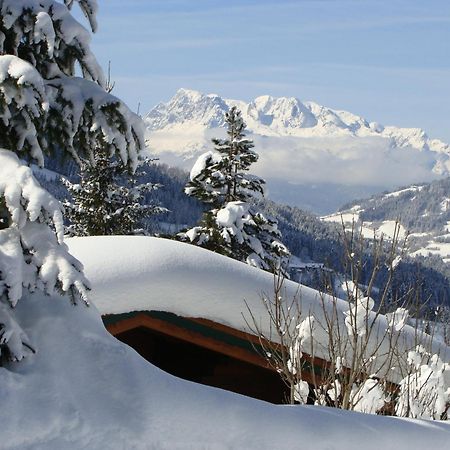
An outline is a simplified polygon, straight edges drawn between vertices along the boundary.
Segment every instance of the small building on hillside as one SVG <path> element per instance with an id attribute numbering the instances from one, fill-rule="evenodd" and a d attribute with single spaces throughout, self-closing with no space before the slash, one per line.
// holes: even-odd
<path id="1" fill-rule="evenodd" d="M 281 293 L 287 300 L 297 298 L 301 309 L 324 323 L 324 310 L 328 311 L 343 322 L 349 307 L 347 302 L 321 294 L 317 291 L 286 279 L 282 289 L 277 295 L 274 288 L 276 281 L 272 274 L 198 247 L 166 239 L 140 236 L 99 236 L 66 239 L 71 253 L 84 263 L 86 274 L 92 284 L 91 300 L 101 314 L 106 328 L 121 341 L 132 347 L 146 359 L 163 370 L 181 378 L 225 389 L 274 403 L 284 403 L 288 397 L 288 391 L 279 374 L 264 358 L 258 337 L 250 333 L 247 322 L 254 319 L 264 336 L 270 336 L 273 325 L 266 308 L 264 299 L 272 299 Z M 325 362 L 316 356 L 312 365 L 308 355 L 303 355 L 306 366 L 301 377 L 311 385 L 314 379 L 320 379 Z M 386 318 L 380 318 L 380 327 L 387 326 Z M 386 350 L 377 342 L 376 349 Z M 326 336 L 321 345 L 328 343 Z"/>
<path id="2" fill-rule="evenodd" d="M 140 236 L 98 236 L 66 239 L 71 253 L 84 264 L 86 273 L 92 284 L 91 299 L 101 313 L 106 328 L 120 340 L 133 348 L 150 362 L 163 370 L 181 378 L 225 389 L 274 403 L 284 403 L 288 397 L 288 389 L 275 369 L 269 366 L 262 354 L 257 337 L 249 332 L 246 321 L 247 305 L 260 322 L 263 330 L 268 331 L 271 324 L 263 305 L 263 298 L 274 296 L 274 278 L 272 274 L 195 246 L 166 239 Z M 308 310 L 319 305 L 317 291 L 287 280 L 284 287 L 285 296 L 298 296 Z"/>

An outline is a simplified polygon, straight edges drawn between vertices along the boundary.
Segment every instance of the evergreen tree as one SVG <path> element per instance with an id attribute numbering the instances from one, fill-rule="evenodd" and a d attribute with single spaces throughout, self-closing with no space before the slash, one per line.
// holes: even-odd
<path id="1" fill-rule="evenodd" d="M 186 195 L 195 197 L 213 208 L 203 214 L 200 224 L 179 235 L 184 240 L 248 263 L 248 264 L 268 270 L 278 270 L 281 259 L 289 255 L 287 248 L 280 242 L 281 235 L 277 227 L 277 220 L 262 213 L 257 206 L 257 200 L 263 197 L 265 181 L 261 178 L 248 173 L 251 164 L 258 160 L 258 154 L 253 149 L 253 142 L 245 137 L 246 125 L 242 118 L 241 113 L 235 106 L 226 115 L 227 139 L 212 139 L 216 149 L 200 156 L 191 170 L 190 179 L 185 188 Z"/>
<path id="2" fill-rule="evenodd" d="M 227 139 L 212 139 L 216 151 L 207 152 L 199 157 L 192 170 L 185 190 L 186 194 L 193 196 L 206 203 L 220 207 L 231 201 L 251 201 L 259 195 L 263 197 L 265 181 L 261 178 L 247 173 L 252 163 L 258 161 L 258 154 L 251 149 L 254 147 L 253 142 L 245 137 L 245 131 L 246 125 L 242 118 L 241 113 L 236 107 L 232 107 L 230 111 L 226 113 Z"/>
<path id="3" fill-rule="evenodd" d="M 94 157 L 95 164 L 83 163 L 80 182 L 77 184 L 64 180 L 73 199 L 64 203 L 67 218 L 72 224 L 66 229 L 70 235 L 80 236 L 99 235 L 123 235 L 141 233 L 145 232 L 145 220 L 152 215 L 168 211 L 166 209 L 149 203 L 146 199 L 146 194 L 159 188 L 160 184 L 147 183 L 139 183 L 139 179 L 145 176 L 151 160 L 145 160 L 141 162 L 134 174 L 127 174 L 121 162 L 116 159 L 111 159 L 104 150 L 99 150 Z"/>
<path id="4" fill-rule="evenodd" d="M 144 146 L 143 127 L 139 117 L 132 113 L 120 100 L 106 92 L 104 75 L 89 47 L 90 33 L 70 14 L 74 0 L 65 0 L 63 4 L 53 0 L 0 0 L 0 248 L 0 356 L 18 360 L 24 358 L 31 348 L 28 338 L 14 318 L 13 308 L 26 291 L 40 290 L 50 294 L 56 292 L 69 294 L 74 303 L 81 297 L 87 304 L 87 292 L 89 285 L 83 274 L 81 264 L 69 254 L 63 239 L 64 229 L 61 204 L 40 186 L 27 164 L 35 163 L 43 167 L 44 155 L 67 155 L 79 163 L 82 157 L 92 162 L 99 148 L 119 157 L 124 166 L 134 171 L 138 160 L 138 150 Z M 77 2 L 90 24 L 92 31 L 96 29 L 95 15 L 97 7 L 96 0 L 81 0 Z M 77 69 L 83 77 L 75 76 Z"/>

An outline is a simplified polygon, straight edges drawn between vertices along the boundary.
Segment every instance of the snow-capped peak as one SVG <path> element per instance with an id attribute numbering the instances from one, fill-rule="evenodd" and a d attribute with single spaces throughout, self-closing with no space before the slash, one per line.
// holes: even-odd
<path id="1" fill-rule="evenodd" d="M 224 125 L 224 113 L 228 110 L 228 106 L 218 95 L 212 94 L 206 95 L 197 91 L 182 88 L 178 90 L 173 98 L 167 103 L 160 103 L 151 111 L 147 115 L 144 119 L 149 129 L 154 130 L 162 129 L 177 124 L 188 122 L 193 122 L 208 128 L 215 128 Z"/>
<path id="2" fill-rule="evenodd" d="M 224 99 L 216 94 L 204 94 L 198 91 L 183 88 L 178 90 L 172 99 L 168 102 L 159 104 L 146 115 L 145 120 L 150 132 L 161 130 L 184 124 L 211 129 L 224 126 L 224 115 L 230 107 L 236 105 L 241 111 L 249 129 L 253 134 L 267 136 L 330 137 L 334 136 L 367 137 L 375 136 L 389 139 L 392 147 L 410 147 L 420 150 L 429 150 L 439 153 L 450 154 L 449 145 L 436 139 L 430 139 L 423 130 L 416 128 L 400 128 L 392 126 L 384 126 L 376 122 L 370 122 L 362 117 L 343 110 L 335 110 L 311 101 L 304 102 L 294 97 L 273 97 L 269 95 L 260 96 L 248 103 L 238 100 Z"/>
<path id="3" fill-rule="evenodd" d="M 288 131 L 298 128 L 309 128 L 317 125 L 317 120 L 308 108 L 299 100 L 293 97 L 285 97 L 275 98 L 267 95 L 258 97 L 248 105 L 247 112 L 248 120 L 252 119 L 262 125 L 271 128 L 281 134 L 292 134 Z M 256 128 L 255 123 L 252 127 Z"/>
<path id="4" fill-rule="evenodd" d="M 185 98 L 193 101 L 197 101 L 203 97 L 204 96 L 201 92 L 194 90 L 184 88 L 180 88 L 177 92 L 174 97 L 177 98 Z"/>
<path id="5" fill-rule="evenodd" d="M 332 109 L 311 101 L 302 101 L 294 97 L 260 96 L 249 102 L 223 98 L 214 94 L 206 94 L 181 88 L 169 102 L 159 104 L 145 117 L 150 154 L 159 156 L 162 162 L 190 170 L 201 153 L 213 150 L 212 138 L 222 138 L 226 137 L 225 114 L 233 105 L 239 109 L 247 126 L 246 133 L 254 142 L 260 156 L 254 172 L 266 179 L 271 198 L 278 201 L 317 211 L 321 214 L 329 213 L 352 199 L 369 196 L 384 190 L 391 190 L 399 186 L 430 181 L 450 175 L 450 149 L 448 144 L 435 139 L 430 139 L 422 129 L 385 126 L 343 110 Z"/>

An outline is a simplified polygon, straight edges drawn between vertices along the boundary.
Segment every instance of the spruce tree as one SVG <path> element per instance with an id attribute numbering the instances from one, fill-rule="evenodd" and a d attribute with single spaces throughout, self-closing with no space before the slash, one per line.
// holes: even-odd
<path id="1" fill-rule="evenodd" d="M 94 166 L 88 162 L 83 163 L 79 183 L 72 183 L 64 179 L 72 198 L 64 203 L 67 218 L 71 224 L 67 228 L 68 233 L 73 236 L 106 235 L 126 235 L 140 233 L 145 233 L 145 220 L 152 215 L 168 211 L 166 209 L 155 205 L 146 200 L 146 195 L 151 191 L 158 189 L 160 185 L 147 182 L 141 184 L 140 179 L 144 178 L 151 162 L 149 159 L 141 161 L 136 171 L 132 174 L 127 173 L 121 161 L 110 157 L 103 149 L 95 154 Z"/>
<path id="2" fill-rule="evenodd" d="M 232 107 L 230 111 L 226 113 L 225 117 L 228 139 L 212 139 L 216 151 L 206 153 L 200 156 L 191 171 L 190 180 L 187 184 L 185 191 L 188 195 L 193 196 L 206 203 L 220 207 L 231 201 L 250 201 L 258 195 L 263 195 L 265 182 L 262 178 L 247 173 L 251 165 L 258 160 L 258 155 L 253 149 L 253 142 L 245 137 L 245 131 L 246 125 L 242 118 L 241 112 L 236 107 Z"/>
<path id="3" fill-rule="evenodd" d="M 262 213 L 257 206 L 257 201 L 264 196 L 265 181 L 259 177 L 248 173 L 250 166 L 259 159 L 253 148 L 253 142 L 245 137 L 246 126 L 240 111 L 233 106 L 226 115 L 227 139 L 212 139 L 216 150 L 207 152 L 199 157 L 191 170 L 190 179 L 185 188 L 186 195 L 195 197 L 212 208 L 204 213 L 199 225 L 179 235 L 181 239 L 248 263 L 248 264 L 268 270 L 278 270 L 282 259 L 289 255 L 287 248 L 280 242 L 281 236 L 275 219 Z"/>
<path id="4" fill-rule="evenodd" d="M 0 0 L 0 254 L 0 356 L 20 361 L 31 349 L 28 338 L 14 318 L 13 308 L 26 292 L 38 290 L 51 294 L 69 295 L 74 303 L 81 298 L 86 304 L 89 285 L 83 274 L 81 264 L 70 255 L 63 241 L 64 229 L 61 204 L 39 185 L 28 165 L 32 163 L 44 166 L 44 155 L 66 154 L 79 163 L 83 159 L 94 161 L 96 152 L 100 149 L 118 157 L 131 171 L 136 168 L 139 150 L 144 146 L 143 126 L 139 117 L 134 114 L 118 99 L 105 91 L 105 77 L 89 47 L 90 33 L 70 14 L 74 0 L 66 0 L 62 3 L 52 0 Z M 97 7 L 96 0 L 85 0 L 77 2 L 94 32 L 96 28 L 95 14 Z"/>

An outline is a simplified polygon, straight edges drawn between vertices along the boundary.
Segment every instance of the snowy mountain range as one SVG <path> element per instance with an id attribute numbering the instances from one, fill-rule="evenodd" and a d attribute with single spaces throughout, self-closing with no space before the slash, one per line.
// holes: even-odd
<path id="1" fill-rule="evenodd" d="M 161 161 L 187 169 L 191 168 L 197 156 L 212 147 L 211 138 L 224 136 L 224 114 L 234 104 L 240 109 L 247 124 L 249 135 L 255 142 L 255 149 L 261 156 L 253 171 L 268 181 L 269 196 L 275 200 L 303 207 L 323 214 L 335 210 L 345 202 L 358 197 L 366 196 L 402 185 L 433 180 L 450 174 L 450 146 L 438 139 L 430 139 L 423 130 L 415 128 L 402 128 L 381 125 L 345 111 L 331 109 L 313 102 L 303 102 L 296 98 L 261 96 L 248 103 L 243 101 L 224 99 L 214 94 L 206 94 L 181 88 L 169 102 L 159 104 L 145 116 L 151 153 L 158 155 Z"/>

